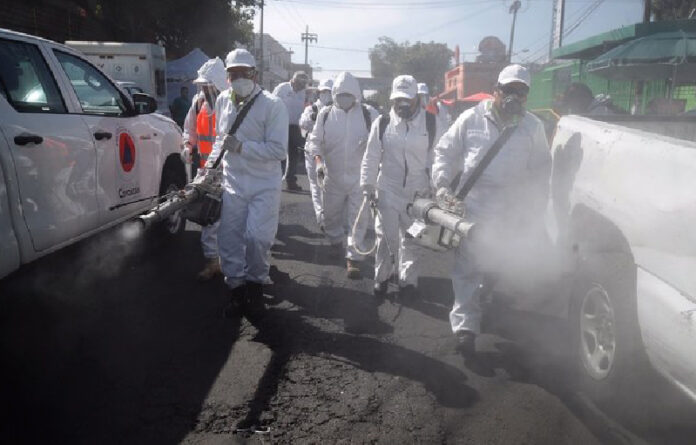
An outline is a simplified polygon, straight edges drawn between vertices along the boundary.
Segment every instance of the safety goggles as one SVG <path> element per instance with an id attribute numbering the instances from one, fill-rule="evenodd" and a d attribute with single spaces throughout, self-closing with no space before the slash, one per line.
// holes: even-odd
<path id="1" fill-rule="evenodd" d="M 505 85 L 498 85 L 497 88 L 503 95 L 516 95 L 520 97 L 526 97 L 529 92 L 529 87 L 523 85 L 519 86 Z"/>
<path id="2" fill-rule="evenodd" d="M 227 70 L 227 77 L 230 82 L 240 78 L 253 79 L 256 73 L 254 69 L 248 69 L 244 70 Z"/>

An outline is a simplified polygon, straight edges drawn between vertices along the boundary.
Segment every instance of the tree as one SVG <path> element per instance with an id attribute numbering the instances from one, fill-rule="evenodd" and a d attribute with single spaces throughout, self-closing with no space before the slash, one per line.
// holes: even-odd
<path id="1" fill-rule="evenodd" d="M 376 78 L 386 78 L 391 79 L 401 74 L 411 74 L 420 82 L 424 82 L 430 87 L 431 91 L 436 88 L 442 90 L 445 72 L 450 69 L 452 53 L 445 44 L 432 42 L 424 43 L 419 41 L 413 44 L 406 42 L 400 44 L 388 37 L 380 37 L 378 44 L 371 48 L 369 53 L 372 76 Z"/>
<path id="2" fill-rule="evenodd" d="M 696 0 L 651 0 L 651 10 L 653 18 L 658 21 L 663 20 L 681 19 L 688 18 L 690 14 L 696 7 Z"/>
<path id="3" fill-rule="evenodd" d="M 234 47 L 234 42 L 247 43 L 252 40 L 252 21 L 254 10 L 255 0 L 240 0 L 232 2 L 228 0 L 199 0 L 192 2 L 185 0 L 123 0 L 116 2 L 102 0 L 93 3 L 93 13 L 110 27 L 114 40 L 126 42 L 141 42 L 162 43 L 165 47 L 169 58 L 181 57 L 195 47 L 199 47 L 210 56 L 223 56 Z"/>

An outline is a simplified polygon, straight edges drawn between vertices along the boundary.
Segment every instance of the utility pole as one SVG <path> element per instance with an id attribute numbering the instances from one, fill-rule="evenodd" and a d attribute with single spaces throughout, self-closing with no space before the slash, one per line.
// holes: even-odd
<path id="1" fill-rule="evenodd" d="M 264 35 L 263 22 L 264 24 L 264 0 L 260 0 L 260 41 L 259 45 L 260 53 L 259 60 L 260 58 L 259 65 L 259 84 L 263 87 L 264 62 L 264 53 L 263 49 Z"/>
<path id="2" fill-rule="evenodd" d="M 513 46 L 514 37 L 516 21 L 517 14 L 521 6 L 521 0 L 516 0 L 510 5 L 509 12 L 513 14 L 513 19 L 512 24 L 509 44 L 507 60 L 509 64 L 511 61 Z"/>
<path id="3" fill-rule="evenodd" d="M 564 25 L 565 5 L 565 0 L 553 0 L 553 7 L 551 29 L 551 37 L 549 47 L 548 61 L 551 61 L 553 50 L 562 46 L 563 40 Z"/>
<path id="4" fill-rule="evenodd" d="M 308 45 L 310 41 L 313 42 L 317 42 L 318 40 L 318 35 L 315 33 L 309 33 L 308 24 L 306 27 L 306 32 L 301 34 L 301 40 L 306 43 L 305 44 L 305 65 L 308 66 Z"/>
<path id="5" fill-rule="evenodd" d="M 651 18 L 651 4 L 652 0 L 644 0 L 644 6 L 643 23 L 649 23 Z"/>

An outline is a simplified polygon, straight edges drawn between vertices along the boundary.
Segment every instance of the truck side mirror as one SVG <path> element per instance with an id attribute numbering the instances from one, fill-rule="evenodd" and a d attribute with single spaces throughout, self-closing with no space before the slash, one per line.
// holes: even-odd
<path id="1" fill-rule="evenodd" d="M 143 93 L 133 93 L 132 97 L 135 108 L 138 114 L 149 114 L 155 112 L 157 109 L 157 102 L 153 97 Z"/>

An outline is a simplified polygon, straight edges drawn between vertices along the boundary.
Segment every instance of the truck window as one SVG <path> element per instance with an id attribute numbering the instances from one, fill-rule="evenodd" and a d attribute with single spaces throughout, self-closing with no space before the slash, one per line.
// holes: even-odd
<path id="1" fill-rule="evenodd" d="M 57 85 L 46 63 L 37 46 L 29 43 L 0 39 L 0 87 L 0 91 L 16 111 L 23 113 L 66 113 L 66 108 Z"/>
<path id="2" fill-rule="evenodd" d="M 67 75 L 78 98 L 84 114 L 92 114 L 116 116 L 122 116 L 127 109 L 122 96 L 106 77 L 94 67 L 82 59 L 60 51 L 54 50 L 56 57 Z"/>

